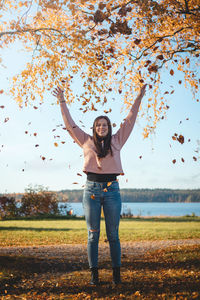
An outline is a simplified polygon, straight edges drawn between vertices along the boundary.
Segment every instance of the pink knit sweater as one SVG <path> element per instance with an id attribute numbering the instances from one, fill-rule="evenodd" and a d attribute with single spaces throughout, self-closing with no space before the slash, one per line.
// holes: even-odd
<path id="1" fill-rule="evenodd" d="M 92 136 L 86 133 L 76 125 L 72 118 L 66 105 L 63 101 L 60 105 L 63 119 L 67 130 L 77 144 L 83 148 L 84 156 L 84 160 L 83 173 L 91 172 L 101 174 L 117 174 L 124 175 L 122 167 L 120 155 L 120 151 L 123 146 L 127 140 L 134 126 L 137 115 L 141 101 L 141 96 L 139 95 L 132 106 L 130 111 L 128 115 L 124 121 L 121 125 L 118 131 L 113 135 L 112 134 L 111 144 L 113 155 L 109 154 L 105 157 L 99 159 L 96 152 L 95 147 Z"/>

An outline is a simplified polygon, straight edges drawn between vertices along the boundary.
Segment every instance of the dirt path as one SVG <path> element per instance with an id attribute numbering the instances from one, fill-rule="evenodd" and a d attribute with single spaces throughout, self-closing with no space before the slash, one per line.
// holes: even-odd
<path id="1" fill-rule="evenodd" d="M 79 257 L 79 260 L 83 261 L 87 260 L 87 244 L 74 244 L 76 245 L 68 244 L 63 245 L 41 246 L 12 247 L 0 247 L 0 255 L 6 255 L 13 256 L 19 255 L 27 257 L 33 257 L 42 259 L 49 258 L 65 259 L 70 257 L 71 259 Z M 181 240 L 167 240 L 147 241 L 125 242 L 121 243 L 122 253 L 122 258 L 128 256 L 136 257 L 144 255 L 145 253 L 160 249 L 163 249 L 171 247 L 187 245 L 195 245 L 200 244 L 200 239 L 185 239 Z M 104 243 L 99 245 L 99 254 L 100 260 L 104 260 L 108 259 L 109 255 L 109 247 L 108 243 Z"/>
<path id="2" fill-rule="evenodd" d="M 39 300 L 78 299 L 111 299 L 109 300 L 125 299 L 132 300 L 137 299 L 144 300 L 167 299 L 200 299 L 199 289 L 200 281 L 200 267 L 199 251 L 200 239 L 186 239 L 180 240 L 140 241 L 122 243 L 122 284 L 116 287 L 112 283 L 112 275 L 111 262 L 108 243 L 101 243 L 99 249 L 99 260 L 100 286 L 94 287 L 89 284 L 90 278 L 87 256 L 87 245 L 83 244 L 69 245 L 71 244 L 46 246 L 8 247 L 0 247 L 0 267 L 3 273 L 0 283 L 0 299 L 4 300 L 11 299 Z"/>

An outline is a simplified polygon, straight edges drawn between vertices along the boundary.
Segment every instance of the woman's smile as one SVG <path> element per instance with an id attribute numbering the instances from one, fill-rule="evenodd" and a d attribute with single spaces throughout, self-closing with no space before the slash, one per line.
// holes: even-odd
<path id="1" fill-rule="evenodd" d="M 105 137 L 108 133 L 108 124 L 106 120 L 107 119 L 101 118 L 103 119 L 99 119 L 96 125 L 96 133 L 101 137 Z"/>

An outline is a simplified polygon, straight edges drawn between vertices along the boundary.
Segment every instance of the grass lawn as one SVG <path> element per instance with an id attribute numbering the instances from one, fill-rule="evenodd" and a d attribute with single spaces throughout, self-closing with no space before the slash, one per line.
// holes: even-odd
<path id="1" fill-rule="evenodd" d="M 87 233 L 85 220 L 73 219 L 69 220 L 11 220 L 0 221 L 0 246 L 20 246 L 69 244 L 86 243 L 87 241 Z M 177 217 L 177 218 L 131 219 L 122 219 L 120 223 L 120 238 L 121 242 L 129 241 L 146 240 L 177 239 L 200 238 L 200 217 L 189 218 L 185 217 Z M 104 219 L 101 222 L 101 231 L 100 242 L 103 242 L 106 238 Z"/>

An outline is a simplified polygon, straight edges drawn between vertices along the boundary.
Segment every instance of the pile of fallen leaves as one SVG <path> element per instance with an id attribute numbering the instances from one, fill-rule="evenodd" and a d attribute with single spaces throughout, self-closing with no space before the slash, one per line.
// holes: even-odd
<path id="1" fill-rule="evenodd" d="M 90 276 L 87 261 L 80 260 L 72 254 L 63 259 L 56 257 L 43 258 L 35 257 L 26 257 L 21 255 L 15 256 L 4 255 L 0 257 L 0 267 L 2 271 L 0 274 L 0 287 L 1 299 L 107 299 L 200 299 L 199 289 L 200 283 L 200 245 L 182 245 L 165 249 L 160 249 L 152 252 L 148 252 L 139 256 L 132 254 L 122 256 L 123 264 L 121 269 L 123 283 L 116 287 L 112 283 L 112 273 L 110 263 L 107 258 L 101 262 L 99 270 L 101 283 L 97 288 L 89 285 Z"/>

